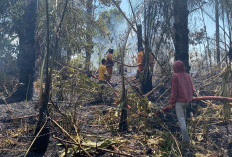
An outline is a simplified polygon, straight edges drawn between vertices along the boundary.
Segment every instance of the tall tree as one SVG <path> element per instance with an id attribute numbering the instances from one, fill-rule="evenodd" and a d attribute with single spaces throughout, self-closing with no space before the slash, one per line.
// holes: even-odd
<path id="1" fill-rule="evenodd" d="M 180 60 L 184 62 L 186 69 L 187 72 L 189 73 L 191 67 L 189 65 L 189 44 L 188 46 L 189 41 L 188 34 L 189 34 L 188 25 L 188 16 L 189 12 L 187 9 L 187 0 L 174 0 L 174 17 L 175 21 L 174 26 L 175 35 L 174 37 L 175 55 L 175 60 Z"/>
<path id="2" fill-rule="evenodd" d="M 93 18 L 93 0 L 87 0 L 86 4 L 87 20 L 88 18 L 86 25 L 86 32 L 87 30 L 86 39 L 86 44 L 85 49 L 86 53 L 86 57 L 85 70 L 88 71 L 89 71 L 90 65 L 91 55 L 93 52 L 93 45 L 92 36 L 93 36 L 92 34 L 93 30 L 92 26 Z"/>

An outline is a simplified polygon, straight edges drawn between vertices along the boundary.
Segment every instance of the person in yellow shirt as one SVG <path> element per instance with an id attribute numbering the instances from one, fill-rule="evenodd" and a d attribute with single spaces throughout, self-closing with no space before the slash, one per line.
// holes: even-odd
<path id="1" fill-rule="evenodd" d="M 102 63 L 99 68 L 98 72 L 99 74 L 99 78 L 98 76 L 99 83 L 106 83 L 107 78 L 106 73 L 107 69 L 106 68 L 106 60 L 104 59 L 102 59 L 101 62 Z"/>

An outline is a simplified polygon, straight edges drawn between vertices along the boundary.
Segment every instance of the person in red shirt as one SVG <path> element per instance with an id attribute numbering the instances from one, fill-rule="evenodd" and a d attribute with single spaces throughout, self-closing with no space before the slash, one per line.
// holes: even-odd
<path id="1" fill-rule="evenodd" d="M 193 96 L 193 94 L 195 91 L 192 81 L 189 74 L 185 72 L 185 67 L 183 62 L 179 60 L 178 60 L 173 63 L 173 65 L 174 73 L 172 77 L 171 86 L 171 91 L 170 108 L 174 107 L 175 106 L 178 122 L 181 130 L 182 137 L 184 142 L 189 142 L 190 140 L 188 132 L 186 125 L 186 120 L 185 116 L 186 112 L 186 108 L 188 105 L 190 101 L 191 103 Z"/>

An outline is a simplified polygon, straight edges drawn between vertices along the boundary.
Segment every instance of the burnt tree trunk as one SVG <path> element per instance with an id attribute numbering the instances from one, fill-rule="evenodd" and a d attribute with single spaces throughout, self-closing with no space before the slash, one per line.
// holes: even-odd
<path id="1" fill-rule="evenodd" d="M 140 24 L 138 25 L 137 26 L 137 31 L 138 45 L 138 52 L 143 48 L 143 44 L 142 35 L 142 25 Z"/>
<path id="2" fill-rule="evenodd" d="M 150 14 L 151 8 L 151 3 L 149 2 L 150 3 L 143 8 L 145 8 L 144 15 L 144 35 L 145 39 L 144 41 L 145 49 L 143 57 L 143 73 L 141 83 L 141 89 L 143 94 L 145 94 L 151 90 L 152 90 L 152 76 L 151 72 L 149 68 L 150 68 L 149 63 L 149 59 L 151 51 L 149 42 L 148 31 L 150 31 L 149 22 L 149 21 L 151 17 L 151 12 Z M 142 36 L 142 32 L 141 35 Z M 142 37 L 140 38 L 142 39 Z"/>
<path id="3" fill-rule="evenodd" d="M 87 0 L 86 4 L 87 18 L 88 18 L 87 23 L 86 32 L 87 30 L 86 40 L 86 44 L 85 48 L 86 54 L 86 58 L 85 69 L 88 73 L 90 66 L 91 55 L 93 52 L 93 48 L 92 33 L 92 26 L 91 28 L 93 17 L 92 15 L 93 11 L 93 0 Z"/>
<path id="4" fill-rule="evenodd" d="M 148 44 L 147 43 L 145 38 L 145 51 L 143 59 L 143 63 L 144 67 L 141 85 L 141 87 L 143 94 L 145 94 L 152 90 L 152 76 L 149 64 L 150 49 Z"/>
<path id="5" fill-rule="evenodd" d="M 230 63 L 232 60 L 232 46 L 230 46 L 228 54 L 229 58 Z"/>
<path id="6" fill-rule="evenodd" d="M 188 25 L 188 16 L 189 12 L 187 9 L 187 0 L 174 0 L 174 17 L 175 21 L 174 26 L 175 34 L 174 38 L 175 54 L 175 60 L 180 60 L 184 62 L 186 68 L 186 72 L 190 73 L 189 72 L 191 67 L 189 65 L 189 44 L 188 46 L 189 41 L 188 34 L 189 34 Z"/>
<path id="7" fill-rule="evenodd" d="M 42 90 L 40 97 L 40 106 L 41 106 L 39 114 L 39 120 L 36 127 L 35 134 L 35 138 L 36 138 L 30 149 L 29 154 L 26 156 L 32 157 L 36 156 L 41 157 L 45 154 L 46 151 L 48 146 L 50 134 L 49 136 L 50 129 L 49 128 L 49 124 L 47 121 L 47 117 L 49 116 L 48 107 L 49 96 L 50 82 L 51 81 L 48 68 L 52 66 L 49 66 L 49 59 L 51 55 L 50 52 L 50 40 L 49 23 L 48 4 L 48 0 L 46 0 L 46 15 L 47 21 L 46 25 L 47 29 L 47 41 L 46 46 L 47 50 L 46 61 L 46 75 L 45 90 L 43 93 L 43 89 L 39 89 Z M 38 138 L 37 136 L 38 133 Z"/>

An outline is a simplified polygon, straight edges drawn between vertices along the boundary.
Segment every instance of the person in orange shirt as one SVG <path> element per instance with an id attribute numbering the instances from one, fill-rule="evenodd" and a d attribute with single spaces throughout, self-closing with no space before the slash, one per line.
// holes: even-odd
<path id="1" fill-rule="evenodd" d="M 137 55 L 137 68 L 138 66 L 136 78 L 139 78 L 139 76 L 141 73 L 143 69 L 143 56 L 144 52 L 143 54 L 143 49 L 141 48 Z"/>
<path id="2" fill-rule="evenodd" d="M 114 65 L 113 60 L 113 54 L 114 50 L 113 49 L 109 49 L 108 52 L 106 60 L 106 68 L 108 73 L 107 80 L 109 82 L 112 76 L 113 68 Z"/>
<path id="3" fill-rule="evenodd" d="M 106 66 L 106 60 L 104 59 L 102 59 L 101 62 L 102 63 L 99 68 L 98 71 L 99 75 L 98 79 L 100 84 L 101 83 L 106 83 L 107 78 L 106 71 L 107 71 Z"/>
<path id="4" fill-rule="evenodd" d="M 143 69 L 143 62 L 142 64 L 143 60 L 143 51 L 142 50 L 138 52 L 137 59 L 138 71 L 142 71 Z"/>

